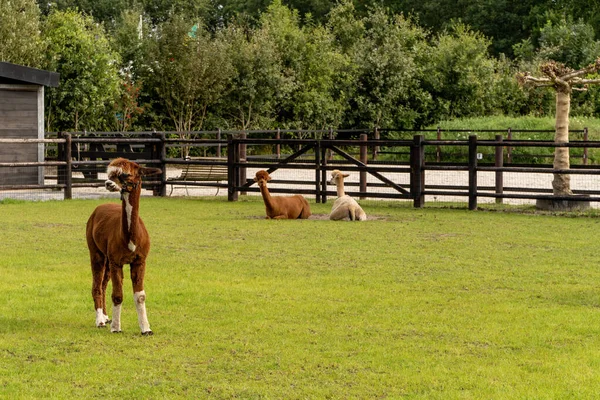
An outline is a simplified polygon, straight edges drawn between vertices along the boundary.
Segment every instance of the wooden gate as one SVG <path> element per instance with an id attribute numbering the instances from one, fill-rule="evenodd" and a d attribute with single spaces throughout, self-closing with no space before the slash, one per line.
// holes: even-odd
<path id="1" fill-rule="evenodd" d="M 411 189 L 415 180 L 421 182 L 423 178 L 414 176 L 413 169 L 406 163 L 391 162 L 387 163 L 379 161 L 370 165 L 366 156 L 368 147 L 381 146 L 377 141 L 335 140 L 325 139 L 317 140 L 311 139 L 307 140 L 249 139 L 230 138 L 228 144 L 230 175 L 228 195 L 230 201 L 237 201 L 238 194 L 253 191 L 260 191 L 255 186 L 252 177 L 246 178 L 248 169 L 264 169 L 270 174 L 281 169 L 314 170 L 314 178 L 310 180 L 272 180 L 273 184 L 308 185 L 310 189 L 269 188 L 271 193 L 290 193 L 314 195 L 317 202 L 326 202 L 328 196 L 336 196 L 335 188 L 328 190 L 328 172 L 337 169 L 347 172 L 360 172 L 359 191 L 349 191 L 348 194 L 364 199 L 369 197 L 403 199 L 415 199 L 415 192 Z M 280 145 L 300 147 L 291 154 L 282 158 L 275 159 L 271 156 L 245 156 L 252 153 L 248 148 L 254 146 L 277 146 Z M 409 188 L 384 175 L 384 173 L 409 174 Z M 413 152 L 411 141 L 397 141 L 392 144 L 408 147 Z M 343 147 L 350 148 L 360 147 L 360 156 L 356 157 Z M 391 193 L 375 192 L 376 188 L 393 188 Z M 367 176 L 372 177 L 369 183 Z"/>

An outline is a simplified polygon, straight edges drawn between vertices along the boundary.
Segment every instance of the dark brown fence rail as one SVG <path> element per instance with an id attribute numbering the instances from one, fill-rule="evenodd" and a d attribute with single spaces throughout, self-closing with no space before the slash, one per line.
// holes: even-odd
<path id="1" fill-rule="evenodd" d="M 63 190 L 65 199 L 70 199 L 74 189 L 104 186 L 103 174 L 111 158 L 122 157 L 162 168 L 163 174 L 154 180 L 145 182 L 145 188 L 150 188 L 157 196 L 167 196 L 174 186 L 197 187 L 212 187 L 226 191 L 229 201 L 236 201 L 240 194 L 259 192 L 252 178 L 256 170 L 263 169 L 274 175 L 272 193 L 298 193 L 313 196 L 317 202 L 325 202 L 337 193 L 327 182 L 330 171 L 337 169 L 357 173 L 358 182 L 347 183 L 347 193 L 361 199 L 391 199 L 411 201 L 415 207 L 422 207 L 427 200 L 445 196 L 464 199 L 470 209 L 476 209 L 480 199 L 492 198 L 499 202 L 509 199 L 600 202 L 600 192 L 594 187 L 574 191 L 574 196 L 554 196 L 551 187 L 522 187 L 504 185 L 506 174 L 525 174 L 529 175 L 560 174 L 600 176 L 600 168 L 591 162 L 590 154 L 599 153 L 600 142 L 587 140 L 587 131 L 583 131 L 583 139 L 561 144 L 548 140 L 515 140 L 515 131 L 485 131 L 486 140 L 470 134 L 465 140 L 438 139 L 449 131 L 290 131 L 279 130 L 239 132 L 225 131 L 177 133 L 167 132 L 54 134 L 43 140 L 0 139 L 0 143 L 37 143 L 44 146 L 46 160 L 35 163 L 0 162 L 1 169 L 50 167 L 55 173 L 44 175 L 44 183 L 37 185 L 0 182 L 0 191 L 28 189 Z M 565 170 L 554 169 L 548 162 L 539 162 L 541 153 L 546 159 L 558 146 L 572 149 L 572 167 Z M 458 173 L 466 178 L 460 183 L 448 184 L 430 183 L 428 177 L 441 173 Z M 477 184 L 481 174 L 494 174 L 494 184 Z M 182 171 L 179 176 L 168 176 L 166 172 L 175 166 Z M 515 162 L 514 153 L 520 153 L 525 161 Z M 551 132 L 533 131 L 519 131 L 519 133 L 544 133 L 551 137 Z M 453 131 L 465 135 L 472 131 Z M 295 171 L 296 177 L 283 171 Z M 186 175 L 184 170 L 195 171 Z"/>

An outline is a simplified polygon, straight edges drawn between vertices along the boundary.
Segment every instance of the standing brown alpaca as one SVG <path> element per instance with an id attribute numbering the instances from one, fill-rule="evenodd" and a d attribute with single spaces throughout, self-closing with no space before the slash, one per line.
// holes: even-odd
<path id="1" fill-rule="evenodd" d="M 123 264 L 130 264 L 130 271 L 139 326 L 143 335 L 152 335 L 147 317 L 145 303 L 144 278 L 147 256 L 150 249 L 150 238 L 142 220 L 139 216 L 139 206 L 142 176 L 158 174 L 162 170 L 154 168 L 145 168 L 123 158 L 117 158 L 110 163 L 107 170 L 108 179 L 105 183 L 106 189 L 112 192 L 121 191 L 121 204 L 109 203 L 98 206 L 91 215 L 87 223 L 86 236 L 90 255 L 93 278 L 92 295 L 96 312 L 96 327 L 103 327 L 110 322 L 106 309 L 105 298 L 109 277 L 112 282 L 113 317 L 111 325 L 111 332 L 121 332 L 120 316 L 123 298 Z"/>
<path id="2" fill-rule="evenodd" d="M 267 172 L 263 170 L 256 172 L 254 181 L 258 183 L 266 208 L 267 219 L 307 219 L 311 214 L 310 207 L 306 199 L 302 195 L 286 196 L 285 197 L 279 196 L 271 196 L 267 187 L 267 182 L 271 180 L 271 178 Z"/>

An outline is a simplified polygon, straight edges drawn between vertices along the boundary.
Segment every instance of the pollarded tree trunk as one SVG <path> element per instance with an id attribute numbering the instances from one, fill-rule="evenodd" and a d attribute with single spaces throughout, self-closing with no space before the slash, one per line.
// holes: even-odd
<path id="1" fill-rule="evenodd" d="M 556 113 L 555 136 L 555 143 L 569 143 L 569 122 L 570 100 L 570 92 L 566 92 L 557 90 L 556 97 Z M 556 173 L 552 182 L 554 195 L 572 195 L 570 184 L 570 175 Z M 554 161 L 553 165 L 555 169 L 570 169 L 570 153 L 568 147 L 556 147 Z"/>
<path id="2" fill-rule="evenodd" d="M 600 84 L 600 79 L 586 79 L 585 76 L 597 73 L 600 69 L 600 57 L 594 63 L 580 70 L 574 70 L 554 61 L 541 65 L 540 70 L 544 77 L 534 77 L 528 72 L 516 74 L 518 81 L 523 86 L 528 85 L 536 87 L 552 87 L 556 92 L 556 110 L 555 143 L 569 143 L 569 118 L 571 94 L 573 90 L 587 90 L 588 84 Z M 573 195 L 570 185 L 570 176 L 566 174 L 555 174 L 552 183 L 554 195 Z M 569 147 L 555 147 L 554 169 L 570 169 Z"/>

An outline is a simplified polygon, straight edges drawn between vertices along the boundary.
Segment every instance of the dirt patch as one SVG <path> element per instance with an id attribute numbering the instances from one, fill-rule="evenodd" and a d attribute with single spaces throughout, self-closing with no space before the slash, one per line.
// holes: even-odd
<path id="1" fill-rule="evenodd" d="M 307 219 L 310 220 L 329 220 L 329 214 L 313 214 Z M 387 218 L 386 216 L 378 215 L 368 215 L 367 217 L 367 221 L 376 220 L 386 220 Z M 266 219 L 265 216 L 252 216 L 248 218 L 251 219 Z M 341 220 L 344 221 L 349 221 L 349 219 L 344 219 L 346 220 Z"/>

